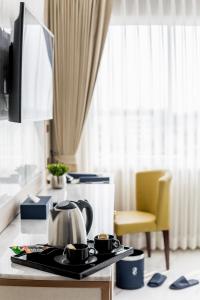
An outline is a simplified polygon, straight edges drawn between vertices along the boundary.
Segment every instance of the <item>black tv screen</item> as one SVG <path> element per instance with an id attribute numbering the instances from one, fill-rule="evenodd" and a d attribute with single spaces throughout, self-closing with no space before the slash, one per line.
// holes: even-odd
<path id="1" fill-rule="evenodd" d="M 1 95 L 6 93 L 6 83 L 8 80 L 8 73 L 9 55 L 10 37 L 10 33 L 5 29 L 0 27 L 0 93 Z"/>
<path id="2" fill-rule="evenodd" d="M 8 115 L 8 88 L 9 68 L 9 56 L 10 36 L 10 31 L 7 29 L 2 27 L 2 29 L 0 26 L 0 120 L 2 119 L 6 119 Z"/>
<path id="3" fill-rule="evenodd" d="M 38 121 L 52 119 L 53 109 L 53 34 L 42 24 L 35 18 L 23 2 L 20 2 L 20 13 L 14 24 L 14 34 L 13 43 L 10 51 L 12 59 L 11 83 L 11 87 L 9 101 L 9 120 L 13 122 L 21 122 L 25 120 Z"/>

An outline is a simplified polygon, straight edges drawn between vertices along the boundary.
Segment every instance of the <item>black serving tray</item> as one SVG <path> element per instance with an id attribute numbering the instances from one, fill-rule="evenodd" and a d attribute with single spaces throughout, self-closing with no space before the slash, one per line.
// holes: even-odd
<path id="1" fill-rule="evenodd" d="M 62 265 L 54 261 L 54 257 L 62 254 L 64 249 L 54 247 L 50 248 L 39 253 L 23 254 L 16 255 L 11 257 L 11 261 L 14 263 L 47 272 L 68 277 L 75 279 L 81 279 L 90 275 L 104 268 L 109 266 L 126 257 L 133 253 L 133 247 L 128 247 L 122 246 L 124 247 L 119 248 L 119 251 L 115 253 L 107 255 L 108 254 L 102 255 L 97 255 L 97 261 L 91 264 L 82 266 L 72 266 Z"/>

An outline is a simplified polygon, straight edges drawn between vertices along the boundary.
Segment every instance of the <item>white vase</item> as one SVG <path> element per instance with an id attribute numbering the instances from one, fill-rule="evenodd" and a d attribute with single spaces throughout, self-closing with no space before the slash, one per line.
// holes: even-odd
<path id="1" fill-rule="evenodd" d="M 63 189 L 65 187 L 66 183 L 66 176 L 64 175 L 60 176 L 52 176 L 51 182 L 53 190 L 54 189 Z"/>

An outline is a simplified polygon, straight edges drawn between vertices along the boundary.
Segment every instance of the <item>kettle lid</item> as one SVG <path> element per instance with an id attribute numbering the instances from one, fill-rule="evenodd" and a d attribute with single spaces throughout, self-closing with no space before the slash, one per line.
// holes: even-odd
<path id="1" fill-rule="evenodd" d="M 55 209 L 64 210 L 73 209 L 77 207 L 73 202 L 66 200 L 67 201 L 62 201 L 58 203 L 55 207 Z"/>

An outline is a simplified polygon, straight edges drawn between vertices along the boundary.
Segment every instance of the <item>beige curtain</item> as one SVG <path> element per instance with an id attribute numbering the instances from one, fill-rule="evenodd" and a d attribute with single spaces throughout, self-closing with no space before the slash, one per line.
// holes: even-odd
<path id="1" fill-rule="evenodd" d="M 45 8 L 48 26 L 55 36 L 55 65 L 54 88 L 54 116 L 52 132 L 52 149 L 56 160 L 72 165 L 76 163 L 75 155 L 78 147 L 81 135 L 91 102 L 94 87 L 108 27 L 112 8 L 112 0 L 46 0 Z"/>

